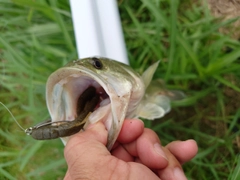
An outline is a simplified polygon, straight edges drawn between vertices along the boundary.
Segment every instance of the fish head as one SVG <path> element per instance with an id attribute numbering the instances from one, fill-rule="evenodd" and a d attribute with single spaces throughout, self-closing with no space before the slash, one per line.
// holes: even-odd
<path id="1" fill-rule="evenodd" d="M 73 121 L 77 116 L 78 100 L 82 93 L 90 86 L 95 88 L 97 93 L 100 97 L 100 101 L 97 106 L 88 118 L 84 128 L 89 124 L 92 124 L 101 121 L 104 123 L 108 132 L 108 142 L 107 146 L 110 151 L 121 129 L 124 119 L 133 117 L 137 108 L 137 107 L 143 96 L 145 91 L 145 86 L 141 77 L 130 67 L 117 61 L 101 57 L 93 57 L 72 61 L 63 67 L 57 70 L 49 76 L 46 87 L 46 97 L 47 105 L 52 121 Z M 69 138 L 62 138 L 63 143 L 66 144 Z"/>

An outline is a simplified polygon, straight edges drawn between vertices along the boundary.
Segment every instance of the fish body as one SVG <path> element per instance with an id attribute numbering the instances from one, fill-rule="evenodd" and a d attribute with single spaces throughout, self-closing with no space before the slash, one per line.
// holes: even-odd
<path id="1" fill-rule="evenodd" d="M 92 113 L 88 117 L 85 127 L 89 124 L 95 123 L 102 120 L 108 131 L 108 142 L 107 146 L 110 151 L 117 138 L 122 126 L 124 119 L 128 118 L 143 117 L 149 119 L 153 119 L 161 117 L 170 110 L 170 103 L 166 97 L 167 101 L 164 108 L 157 103 L 148 101 L 148 95 L 145 94 L 146 90 L 150 83 L 158 65 L 158 62 L 149 67 L 141 76 L 130 67 L 117 61 L 101 57 L 93 57 L 72 61 L 63 67 L 57 70 L 49 76 L 46 87 L 46 95 L 47 105 L 51 118 L 53 122 L 62 121 L 73 121 L 78 117 L 80 112 L 78 99 L 87 88 L 94 87 L 100 98 L 99 102 Z M 68 137 L 65 137 L 61 139 L 65 145 L 68 140 Z"/>

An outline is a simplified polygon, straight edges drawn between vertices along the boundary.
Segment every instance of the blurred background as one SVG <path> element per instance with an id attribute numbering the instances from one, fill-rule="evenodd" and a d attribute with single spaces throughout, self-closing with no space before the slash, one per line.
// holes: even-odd
<path id="1" fill-rule="evenodd" d="M 177 89 L 183 91 L 187 97 L 180 101 L 172 103 L 172 111 L 163 118 L 155 121 L 145 121 L 145 125 L 158 133 L 163 145 L 175 140 L 195 139 L 199 146 L 199 154 L 190 162 L 186 163 L 183 167 L 189 180 L 208 179 L 222 180 L 227 179 L 240 179 L 240 124 L 240 71 L 239 12 L 239 3 L 235 1 L 222 0 L 218 1 L 211 0 L 207 1 L 193 0 L 143 0 L 139 1 L 129 0 L 118 0 L 118 3 L 130 65 L 137 71 L 141 73 L 151 64 L 158 60 L 161 62 L 154 78 L 160 78 L 164 80 L 167 88 L 171 90 Z M 48 77 L 51 73 L 68 62 L 77 58 L 73 27 L 69 2 L 65 0 L 37 0 L 33 1 L 25 0 L 0 0 L 0 99 L 10 110 L 21 125 L 26 128 L 49 118 L 45 100 L 45 84 Z M 37 141 L 26 135 L 16 124 L 13 119 L 4 107 L 0 105 L 0 179 L 63 179 L 67 168 L 63 155 L 63 145 L 59 139 L 48 141 Z"/>

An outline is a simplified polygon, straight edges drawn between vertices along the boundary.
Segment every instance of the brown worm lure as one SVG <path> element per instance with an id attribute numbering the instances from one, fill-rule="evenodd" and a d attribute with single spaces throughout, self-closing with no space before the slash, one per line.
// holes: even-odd
<path id="1" fill-rule="evenodd" d="M 95 88 L 90 86 L 82 93 L 78 100 L 77 105 L 77 113 L 78 115 L 75 120 L 71 121 L 65 121 L 51 122 L 51 120 L 39 124 L 33 127 L 30 127 L 25 130 L 26 135 L 31 135 L 34 139 L 39 140 L 46 140 L 69 136 L 74 134 L 78 132 L 82 129 L 90 114 L 95 108 L 98 105 L 99 101 L 99 96 L 96 92 Z"/>

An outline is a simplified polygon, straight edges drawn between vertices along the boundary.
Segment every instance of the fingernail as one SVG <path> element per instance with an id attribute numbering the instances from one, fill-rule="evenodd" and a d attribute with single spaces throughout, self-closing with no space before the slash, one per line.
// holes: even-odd
<path id="1" fill-rule="evenodd" d="M 178 168 L 174 168 L 174 173 L 175 179 L 182 180 L 187 180 L 187 179 L 183 172 L 180 168 L 176 167 Z"/>
<path id="2" fill-rule="evenodd" d="M 87 125 L 86 129 L 85 130 L 93 129 L 99 131 L 101 130 L 102 132 L 103 129 L 107 131 L 107 130 L 103 123 L 101 122 L 97 122 L 92 124 Z"/>
<path id="3" fill-rule="evenodd" d="M 88 124 L 85 130 L 88 130 L 94 128 L 98 128 L 100 123 L 98 122 L 92 124 Z"/>
<path id="4" fill-rule="evenodd" d="M 159 143 L 155 143 L 154 146 L 154 148 L 157 154 L 161 156 L 167 160 L 168 160 L 160 144 Z"/>
<path id="5" fill-rule="evenodd" d="M 87 125 L 86 129 L 85 130 L 93 128 L 96 124 L 91 124 Z"/>

